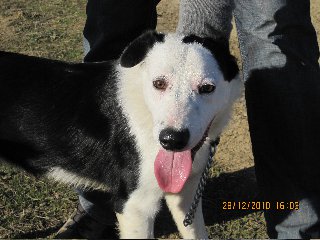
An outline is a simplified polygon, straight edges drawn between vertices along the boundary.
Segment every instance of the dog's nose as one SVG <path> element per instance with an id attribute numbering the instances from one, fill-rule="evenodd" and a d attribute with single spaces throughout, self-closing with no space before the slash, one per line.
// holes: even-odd
<path id="1" fill-rule="evenodd" d="M 187 144 L 189 140 L 190 134 L 188 129 L 177 130 L 170 128 L 166 128 L 168 129 L 165 129 L 160 132 L 159 139 L 160 143 L 164 149 L 169 150 L 180 150 L 184 148 Z"/>

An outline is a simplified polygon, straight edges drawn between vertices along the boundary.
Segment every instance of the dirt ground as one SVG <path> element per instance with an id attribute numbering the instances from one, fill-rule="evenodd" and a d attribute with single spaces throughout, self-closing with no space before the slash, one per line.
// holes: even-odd
<path id="1" fill-rule="evenodd" d="M 206 191 L 204 202 L 204 213 L 209 233 L 212 238 L 266 238 L 265 225 L 262 212 L 226 212 L 221 210 L 221 201 L 242 200 L 253 200 L 256 196 L 257 189 L 254 176 L 253 159 L 248 128 L 244 96 L 235 105 L 232 120 L 222 136 L 216 157 L 216 162 L 212 171 L 213 178 L 209 181 L 210 187 Z M 66 1 L 60 0 L 47 1 L 43 0 L 10 0 L 10 2 L 0 1 L 0 50 L 5 50 L 69 61 L 81 61 L 82 55 L 82 38 L 81 33 L 85 19 L 85 1 L 75 0 Z M 61 225 L 67 218 L 76 204 L 77 198 L 70 188 L 57 184 L 53 184 L 45 180 L 39 180 L 6 166 L 0 165 L 0 238 L 19 238 L 50 237 Z M 158 30 L 165 32 L 174 31 L 178 20 L 179 0 L 162 0 L 158 6 Z M 320 36 L 320 7 L 319 0 L 311 0 L 312 5 L 312 19 L 318 34 L 318 41 Z M 239 52 L 235 30 L 234 28 L 230 40 L 232 52 L 240 62 Z M 177 237 L 175 228 L 168 231 L 159 231 L 156 236 Z M 158 224 L 166 225 L 160 219 Z"/>

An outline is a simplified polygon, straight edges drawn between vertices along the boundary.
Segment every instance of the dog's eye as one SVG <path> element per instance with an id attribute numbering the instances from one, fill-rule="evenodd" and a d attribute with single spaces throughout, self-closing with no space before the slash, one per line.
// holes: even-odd
<path id="1" fill-rule="evenodd" d="M 158 79 L 154 81 L 153 82 L 153 86 L 157 89 L 161 90 L 165 90 L 167 87 L 167 83 L 165 79 Z"/>
<path id="2" fill-rule="evenodd" d="M 205 94 L 213 92 L 215 89 L 216 88 L 215 85 L 211 84 L 204 84 L 206 85 L 202 85 L 198 87 L 198 90 L 200 94 Z"/>

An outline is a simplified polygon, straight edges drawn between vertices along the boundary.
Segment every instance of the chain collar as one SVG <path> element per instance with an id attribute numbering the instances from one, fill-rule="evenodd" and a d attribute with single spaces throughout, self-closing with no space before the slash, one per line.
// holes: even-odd
<path id="1" fill-rule="evenodd" d="M 217 146 L 218 145 L 220 141 L 220 137 L 217 137 L 217 138 L 209 144 L 211 145 L 210 149 L 208 161 L 204 171 L 202 174 L 201 178 L 199 183 L 192 203 L 188 212 L 185 217 L 183 221 L 184 226 L 187 227 L 187 226 L 192 224 L 199 202 L 203 194 L 204 188 L 209 177 L 209 172 L 212 165 L 214 159 L 213 158 L 216 152 Z"/>

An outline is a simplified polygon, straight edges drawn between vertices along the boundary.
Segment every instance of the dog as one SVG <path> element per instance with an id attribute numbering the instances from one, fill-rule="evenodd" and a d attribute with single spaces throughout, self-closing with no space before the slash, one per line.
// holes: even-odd
<path id="1" fill-rule="evenodd" d="M 201 207 L 196 212 L 193 224 L 187 227 L 183 226 L 183 219 L 191 204 L 202 173 L 208 160 L 210 146 L 210 142 L 219 136 L 228 121 L 232 105 L 239 95 L 241 83 L 238 77 L 238 68 L 234 57 L 230 54 L 227 41 L 173 34 L 164 34 L 153 31 L 147 31 L 128 45 L 118 60 L 95 63 L 69 63 L 5 52 L 0 52 L 0 154 L 1 158 L 35 175 L 45 176 L 70 185 L 83 188 L 101 189 L 110 193 L 119 224 L 120 238 L 152 238 L 155 217 L 160 207 L 160 200 L 164 197 L 183 238 L 207 238 Z"/>

